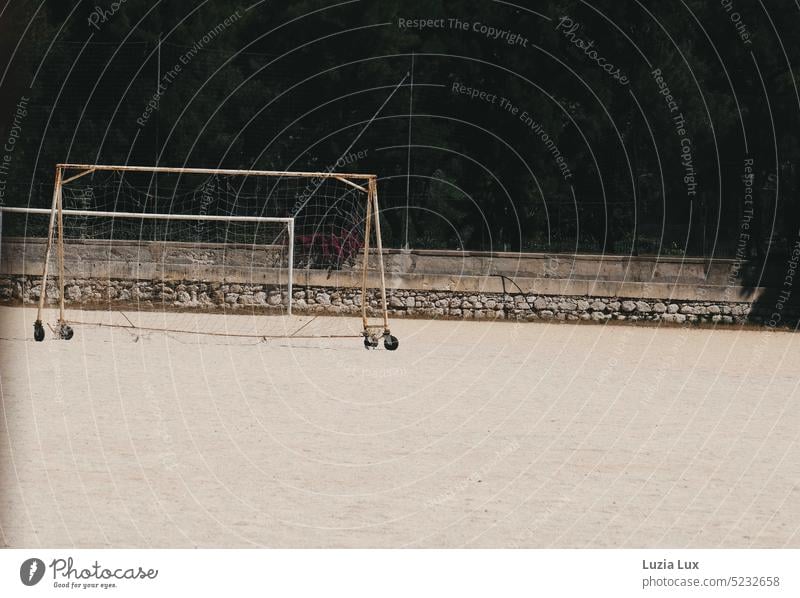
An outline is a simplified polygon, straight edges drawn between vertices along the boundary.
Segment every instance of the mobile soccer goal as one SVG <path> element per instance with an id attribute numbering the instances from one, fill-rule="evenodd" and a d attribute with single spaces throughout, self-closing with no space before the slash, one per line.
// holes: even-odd
<path id="1" fill-rule="evenodd" d="M 361 337 L 366 348 L 376 348 L 382 338 L 385 349 L 396 350 L 399 341 L 390 333 L 384 273 L 376 175 L 335 173 L 67 164 L 57 164 L 51 208 L 1 208 L 7 220 L 12 216 L 16 222 L 4 225 L 5 235 L 22 236 L 31 248 L 35 240 L 41 244 L 42 266 L 34 340 L 45 339 L 43 316 L 49 291 L 58 301 L 58 320 L 49 326 L 58 339 L 71 340 L 74 325 L 84 323 L 68 315 L 72 308 L 113 309 L 133 304 L 138 309 L 189 310 L 196 308 L 214 311 L 243 308 L 259 314 L 292 315 L 296 300 L 295 272 L 316 272 L 318 281 L 328 279 L 335 270 L 341 280 L 350 281 L 358 293 L 346 312 L 361 315 Z M 81 294 L 81 285 L 89 289 L 89 298 Z M 129 321 L 120 327 L 133 327 Z"/>

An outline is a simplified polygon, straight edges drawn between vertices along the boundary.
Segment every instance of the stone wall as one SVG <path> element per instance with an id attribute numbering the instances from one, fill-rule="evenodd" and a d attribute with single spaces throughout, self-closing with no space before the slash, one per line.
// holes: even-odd
<path id="1" fill-rule="evenodd" d="M 485 294 L 469 294 L 418 290 L 414 291 L 392 289 L 388 295 L 391 317 L 414 317 L 421 318 L 530 321 L 582 321 L 603 322 L 608 320 L 638 322 L 741 324 L 765 321 L 769 314 L 757 315 L 749 303 L 737 302 L 633 300 L 613 297 L 579 297 L 558 295 L 489 293 Z M 269 285 L 187 281 L 146 282 L 127 280 L 99 280 L 69 279 L 65 287 L 65 301 L 67 305 L 80 305 L 84 308 L 119 308 L 146 309 L 261 311 L 265 313 L 281 313 L 287 302 L 287 293 Z M 360 290 L 329 287 L 309 287 L 294 290 L 294 313 L 359 314 L 362 299 Z M 40 280 L 34 278 L 0 275 L 0 301 L 7 303 L 36 303 L 41 290 Z M 378 291 L 369 291 L 368 296 L 370 314 L 379 314 L 380 298 Z M 59 292 L 56 284 L 49 283 L 47 304 L 57 304 Z"/>

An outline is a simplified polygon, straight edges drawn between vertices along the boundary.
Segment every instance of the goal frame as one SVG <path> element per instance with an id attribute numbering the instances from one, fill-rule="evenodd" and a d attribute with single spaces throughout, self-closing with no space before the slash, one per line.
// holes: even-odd
<path id="1" fill-rule="evenodd" d="M 64 209 L 62 199 L 63 186 L 89 174 L 100 171 L 152 173 L 167 173 L 183 175 L 223 175 L 257 177 L 336 179 L 364 193 L 364 225 L 365 229 L 361 278 L 361 314 L 364 342 L 367 348 L 377 347 L 377 339 L 383 336 L 386 347 L 392 349 L 397 348 L 397 340 L 390 332 L 378 200 L 377 175 L 357 173 L 253 170 L 206 168 L 60 163 L 56 165 L 54 190 L 50 209 L 16 208 L 0 208 L 5 211 L 50 214 L 35 329 L 41 328 L 49 270 L 49 258 L 55 243 L 57 255 L 59 296 L 59 317 L 58 322 L 62 338 L 69 338 L 72 334 L 65 316 L 64 236 L 63 217 L 67 215 L 99 216 L 121 218 L 220 221 L 279 222 L 286 223 L 289 230 L 289 262 L 288 285 L 289 298 L 287 315 L 291 315 L 294 272 L 294 217 L 275 218 L 270 217 L 149 214 L 145 213 L 78 210 Z M 368 316 L 367 286 L 370 252 L 370 244 L 373 231 L 378 261 L 382 326 L 370 326 Z M 62 332 L 69 329 L 69 337 Z"/>

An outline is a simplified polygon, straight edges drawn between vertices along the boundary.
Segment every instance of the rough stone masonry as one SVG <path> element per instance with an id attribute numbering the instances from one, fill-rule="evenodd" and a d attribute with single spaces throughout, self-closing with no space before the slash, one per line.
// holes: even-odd
<path id="1" fill-rule="evenodd" d="M 388 291 L 389 312 L 392 317 L 408 317 L 465 320 L 560 321 L 574 321 L 603 322 L 608 321 L 728 324 L 757 323 L 766 319 L 753 312 L 750 303 L 717 303 L 705 301 L 655 301 L 624 299 L 609 297 L 583 297 L 508 293 L 474 294 L 446 291 L 394 290 Z M 70 279 L 65 283 L 65 304 L 88 308 L 131 307 L 139 309 L 217 310 L 251 310 L 280 313 L 287 303 L 287 294 L 268 285 L 186 281 L 152 281 Z M 304 287 L 293 292 L 293 308 L 296 313 L 321 313 L 333 315 L 360 313 L 362 297 L 360 289 L 348 289 L 320 287 Z M 41 291 L 40 280 L 28 277 L 2 275 L 0 279 L 0 301 L 7 304 L 28 304 L 37 302 Z M 378 314 L 380 296 L 377 291 L 369 291 L 368 296 L 370 314 Z M 48 282 L 47 304 L 56 304 L 59 297 L 57 284 Z"/>

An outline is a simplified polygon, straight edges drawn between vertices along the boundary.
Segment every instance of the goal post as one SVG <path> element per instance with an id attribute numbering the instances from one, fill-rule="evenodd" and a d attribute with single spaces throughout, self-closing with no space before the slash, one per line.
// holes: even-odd
<path id="1" fill-rule="evenodd" d="M 398 340 L 390 333 L 381 236 L 376 175 L 327 172 L 307 172 L 71 164 L 57 164 L 51 208 L 0 208 L 3 212 L 47 219 L 42 273 L 34 335 L 37 342 L 44 339 L 43 315 L 49 277 L 57 278 L 58 304 L 57 336 L 67 340 L 74 334 L 66 312 L 66 246 L 73 241 L 104 243 L 113 249 L 118 245 L 141 247 L 154 242 L 180 241 L 189 253 L 205 252 L 235 262 L 239 276 L 256 251 L 282 272 L 285 267 L 286 292 L 277 296 L 285 314 L 292 315 L 295 287 L 295 269 L 320 270 L 343 269 L 360 276 L 361 334 L 366 348 L 375 348 L 381 338 L 389 351 L 397 348 Z M 371 308 L 367 290 L 378 286 L 379 309 Z M 87 278 L 88 272 L 73 269 L 69 274 L 74 278 Z M 52 254 L 56 273 L 49 271 Z M 369 323 L 376 316 L 380 316 L 380 324 Z"/>

